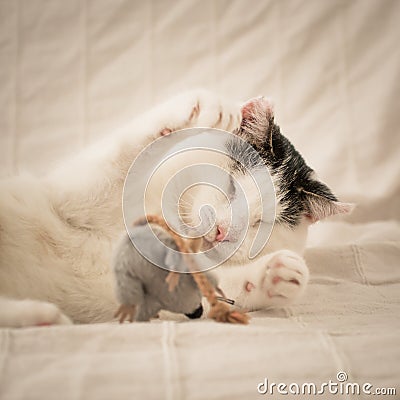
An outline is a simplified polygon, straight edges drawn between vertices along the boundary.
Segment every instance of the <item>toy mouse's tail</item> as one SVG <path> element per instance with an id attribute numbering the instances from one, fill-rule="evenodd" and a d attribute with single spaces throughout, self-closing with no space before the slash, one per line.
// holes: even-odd
<path id="1" fill-rule="evenodd" d="M 162 217 L 155 215 L 146 215 L 146 216 L 135 221 L 134 225 L 144 225 L 147 223 L 153 223 L 158 225 L 167 231 L 173 237 L 178 248 L 185 258 L 193 277 L 203 296 L 206 297 L 211 307 L 208 316 L 216 321 L 221 322 L 247 324 L 250 318 L 244 313 L 240 311 L 232 311 L 227 304 L 218 301 L 214 286 L 211 283 L 205 274 L 201 272 L 198 272 L 198 267 L 193 259 L 188 253 L 193 253 L 192 249 L 187 240 L 186 240 L 173 231 Z"/>
<path id="2" fill-rule="evenodd" d="M 248 324 L 249 318 L 246 314 L 240 311 L 232 311 L 228 305 L 219 301 L 218 300 L 213 286 L 210 282 L 205 274 L 201 272 L 196 272 L 191 274 L 195 281 L 204 297 L 206 297 L 211 307 L 209 312 L 208 317 L 213 319 L 219 322 L 223 322 L 244 324 Z"/>

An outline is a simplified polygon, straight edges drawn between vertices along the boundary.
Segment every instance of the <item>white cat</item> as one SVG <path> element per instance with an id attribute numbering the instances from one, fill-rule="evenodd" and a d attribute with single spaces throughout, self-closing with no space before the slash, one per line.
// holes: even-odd
<path id="1" fill-rule="evenodd" d="M 43 177 L 19 176 L 1 181 L 0 219 L 0 326 L 17 327 L 39 325 L 111 321 L 117 307 L 113 291 L 110 261 L 113 244 L 124 229 L 121 208 L 122 189 L 128 169 L 138 153 L 156 138 L 182 128 L 198 126 L 213 127 L 237 132 L 247 139 L 254 134 L 255 144 L 261 135 L 254 130 L 250 133 L 254 118 L 248 118 L 248 110 L 263 106 L 264 102 L 250 102 L 243 109 L 243 115 L 249 120 L 243 125 L 241 107 L 204 91 L 199 91 L 182 95 L 154 109 L 133 122 L 125 129 L 115 132 Z M 237 305 L 252 310 L 289 304 L 298 298 L 304 290 L 308 281 L 308 269 L 301 255 L 304 249 L 308 226 L 317 219 L 340 212 L 348 212 L 350 207 L 331 198 L 328 205 L 320 201 L 320 195 L 312 193 L 317 199 L 305 210 L 297 210 L 296 223 L 288 226 L 284 212 L 281 222 L 279 216 L 267 247 L 260 256 L 250 263 L 240 251 L 225 265 L 219 268 L 220 285 L 229 297 L 235 299 Z M 221 242 L 224 218 L 217 215 L 217 223 L 209 237 L 209 242 Z M 250 215 L 252 225 L 258 224 L 259 215 Z M 278 205 L 287 211 L 284 195 Z M 267 106 L 267 118 L 272 115 Z"/>

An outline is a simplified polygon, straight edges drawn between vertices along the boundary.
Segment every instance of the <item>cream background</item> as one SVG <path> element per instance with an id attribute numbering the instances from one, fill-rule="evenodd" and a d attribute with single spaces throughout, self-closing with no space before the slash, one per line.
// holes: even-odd
<path id="1" fill-rule="evenodd" d="M 299 305 L 281 311 L 255 313 L 250 327 L 234 327 L 202 322 L 180 324 L 171 322 L 118 327 L 111 325 L 0 331 L 0 399 L 30 399 L 191 398 L 257 398 L 256 385 L 265 377 L 285 383 L 332 380 L 340 369 L 346 371 L 354 382 L 370 381 L 376 386 L 397 386 L 398 394 L 400 321 L 399 224 L 400 27 L 400 2 L 395 0 L 324 1 L 210 0 L 151 1 L 95 0 L 0 0 L 0 176 L 12 175 L 24 171 L 42 175 L 57 162 L 130 121 L 136 115 L 169 96 L 194 87 L 205 87 L 239 100 L 265 93 L 276 101 L 276 119 L 285 133 L 320 175 L 343 200 L 359 202 L 359 207 L 349 221 L 321 224 L 312 230 L 307 258 L 313 278 L 306 296 Z"/>
<path id="2" fill-rule="evenodd" d="M 275 99 L 277 119 L 283 131 L 303 153 L 320 175 L 345 199 L 388 200 L 390 206 L 372 211 L 380 218 L 398 216 L 392 198 L 399 194 L 399 167 L 398 158 L 400 110 L 398 96 L 400 91 L 399 2 L 395 0 L 325 1 L 210 1 L 108 1 L 1 0 L 0 5 L 0 133 L 0 170 L 2 175 L 24 170 L 43 173 L 52 165 L 104 134 L 112 134 L 113 129 L 129 123 L 133 116 L 181 90 L 205 87 L 236 99 L 246 99 L 263 93 Z"/>

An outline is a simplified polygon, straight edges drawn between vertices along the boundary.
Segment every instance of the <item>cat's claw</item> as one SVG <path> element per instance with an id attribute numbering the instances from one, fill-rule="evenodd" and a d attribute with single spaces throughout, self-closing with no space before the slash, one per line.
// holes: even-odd
<path id="1" fill-rule="evenodd" d="M 265 273 L 262 279 L 262 288 L 270 304 L 277 305 L 283 305 L 291 303 L 299 297 L 303 293 L 309 278 L 309 272 L 307 266 L 302 258 L 294 252 L 287 250 L 276 252 L 268 262 L 266 266 Z"/>

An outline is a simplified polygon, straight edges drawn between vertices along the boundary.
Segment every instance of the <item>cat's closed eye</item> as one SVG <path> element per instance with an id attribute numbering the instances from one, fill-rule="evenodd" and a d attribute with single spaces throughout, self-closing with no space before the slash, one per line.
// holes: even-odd
<path id="1" fill-rule="evenodd" d="M 235 197 L 236 193 L 236 187 L 233 179 L 232 176 L 230 176 L 229 181 L 228 194 L 228 198 L 231 200 Z"/>

